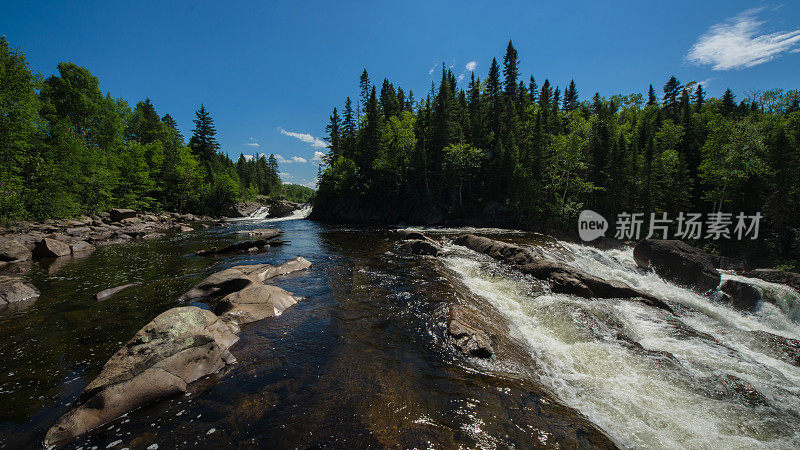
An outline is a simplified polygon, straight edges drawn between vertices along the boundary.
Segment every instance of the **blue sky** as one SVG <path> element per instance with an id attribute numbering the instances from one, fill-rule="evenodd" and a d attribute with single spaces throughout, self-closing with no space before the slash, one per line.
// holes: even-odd
<path id="1" fill-rule="evenodd" d="M 198 2 L 4 2 L 0 19 L 0 33 L 26 53 L 33 69 L 49 76 L 60 61 L 71 61 L 87 68 L 101 81 L 101 90 L 134 103 L 150 97 L 160 114 L 171 113 L 186 136 L 191 133 L 193 113 L 203 102 L 214 117 L 223 149 L 235 159 L 239 154 L 272 153 L 283 156 L 280 167 L 284 180 L 309 185 L 316 177 L 315 152 L 324 151 L 324 128 L 332 106 L 341 106 L 346 96 L 357 97 L 357 78 L 364 66 L 378 85 L 386 77 L 420 97 L 438 77 L 442 61 L 458 74 L 468 74 L 471 67 L 483 79 L 493 56 L 500 60 L 510 38 L 519 52 L 521 73 L 565 87 L 574 78 L 583 100 L 598 92 L 603 96 L 645 91 L 651 82 L 658 92 L 672 73 L 682 81 L 704 81 L 711 96 L 718 96 L 729 86 L 740 99 L 753 89 L 797 89 L 800 64 L 800 2 L 773 3 L 732 0 L 725 1 L 615 2 L 613 6 L 597 1 L 531 2 Z"/>

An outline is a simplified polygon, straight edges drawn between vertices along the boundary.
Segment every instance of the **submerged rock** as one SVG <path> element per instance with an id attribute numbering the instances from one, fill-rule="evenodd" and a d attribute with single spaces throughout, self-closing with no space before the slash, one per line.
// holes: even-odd
<path id="1" fill-rule="evenodd" d="M 32 258 L 32 254 L 30 250 L 18 241 L 13 239 L 4 239 L 0 241 L 0 262 L 5 262 L 24 261 Z"/>
<path id="2" fill-rule="evenodd" d="M 28 300 L 34 300 L 40 296 L 40 291 L 29 282 L 19 277 L 9 276 L 0 276 L 0 307 L 8 304 L 20 302 Z"/>
<path id="3" fill-rule="evenodd" d="M 761 299 L 761 295 L 759 291 L 749 284 L 740 281 L 732 280 L 725 280 L 720 287 L 720 291 L 726 295 L 722 299 L 729 301 L 734 308 L 751 311 L 755 309 L 758 303 Z"/>
<path id="4" fill-rule="evenodd" d="M 553 292 L 588 298 L 617 298 L 630 299 L 674 313 L 671 307 L 662 301 L 652 296 L 632 288 L 622 282 L 604 280 L 571 267 L 563 263 L 546 259 L 542 256 L 530 250 L 511 244 L 487 238 L 470 235 L 464 235 L 455 239 L 454 243 L 488 255 L 495 259 L 513 264 L 521 272 L 548 282 Z"/>
<path id="5" fill-rule="evenodd" d="M 231 327 L 210 311 L 190 306 L 170 309 L 157 317 L 143 328 L 105 364 L 99 375 L 82 392 L 69 412 L 62 417 L 46 434 L 45 445 L 58 445 L 137 408 L 160 399 L 185 391 L 190 383 L 216 372 L 236 360 L 228 350 L 238 339 Z"/>
<path id="6" fill-rule="evenodd" d="M 634 247 L 633 256 L 637 265 L 645 269 L 653 269 L 659 276 L 676 283 L 694 288 L 701 292 L 705 292 L 717 288 L 720 283 L 721 277 L 714 264 L 711 256 L 703 251 L 678 240 L 668 240 L 646 239 L 641 241 Z"/>
<path id="7" fill-rule="evenodd" d="M 69 245 L 57 240 L 48 238 L 44 238 L 36 243 L 32 253 L 34 258 L 37 259 L 52 258 L 66 256 L 70 255 L 72 252 Z"/>
<path id="8" fill-rule="evenodd" d="M 202 256 L 208 256 L 217 254 L 221 254 L 241 252 L 252 252 L 252 248 L 256 251 L 265 249 L 274 246 L 284 245 L 288 242 L 286 241 L 277 240 L 274 236 L 270 238 L 246 241 L 230 244 L 220 249 L 216 247 L 196 252 L 197 255 Z"/>
<path id="9" fill-rule="evenodd" d="M 439 255 L 441 251 L 441 247 L 434 242 L 427 240 L 408 240 L 400 244 L 400 250 L 417 255 L 424 255 L 435 256 Z"/>
<path id="10" fill-rule="evenodd" d="M 128 288 L 138 286 L 142 284 L 139 282 L 131 283 L 115 287 L 103 290 L 95 294 L 94 298 L 98 301 L 102 301 Z"/>
<path id="11" fill-rule="evenodd" d="M 185 391 L 191 384 L 236 362 L 229 349 L 237 341 L 241 325 L 281 314 L 288 308 L 298 302 L 299 298 L 280 288 L 261 284 L 267 279 L 307 268 L 311 265 L 306 259 L 299 257 L 277 267 L 266 264 L 239 266 L 213 274 L 181 297 L 182 301 L 201 298 L 210 302 L 217 313 L 193 306 L 176 307 L 163 313 L 146 325 L 106 363 L 97 378 L 90 383 L 79 396 L 72 408 L 46 433 L 45 446 L 59 445 L 142 406 Z"/>
<path id="12" fill-rule="evenodd" d="M 775 269 L 757 269 L 750 271 L 741 273 L 741 275 L 748 277 L 755 278 L 774 283 L 788 285 L 796 290 L 800 291 L 800 274 L 791 272 L 787 272 Z"/>
<path id="13" fill-rule="evenodd" d="M 272 239 L 280 236 L 284 233 L 282 230 L 275 228 L 263 229 L 265 228 L 256 228 L 258 229 L 246 230 L 241 230 L 236 232 L 236 234 L 245 235 L 253 237 L 258 237 L 262 239 Z"/>
<path id="14" fill-rule="evenodd" d="M 491 358 L 494 353 L 489 336 L 479 326 L 480 321 L 475 317 L 475 313 L 462 306 L 454 304 L 450 306 L 448 317 L 447 330 L 449 335 L 453 340 L 453 345 L 461 352 L 469 356 L 481 358 Z"/>

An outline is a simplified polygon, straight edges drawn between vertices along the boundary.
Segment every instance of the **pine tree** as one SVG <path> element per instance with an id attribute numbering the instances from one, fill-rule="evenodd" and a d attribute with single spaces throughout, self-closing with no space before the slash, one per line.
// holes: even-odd
<path id="1" fill-rule="evenodd" d="M 503 60 L 504 66 L 503 70 L 504 80 L 504 90 L 506 95 L 512 98 L 516 97 L 515 92 L 517 85 L 517 81 L 519 77 L 518 64 L 519 66 L 518 55 L 511 41 L 509 41 Z"/>
<path id="2" fill-rule="evenodd" d="M 564 109 L 567 111 L 571 111 L 577 109 L 578 105 L 578 93 L 573 79 L 564 93 Z"/>
<path id="3" fill-rule="evenodd" d="M 208 176 L 211 176 L 212 169 L 216 164 L 216 160 L 217 150 L 221 147 L 215 137 L 216 131 L 213 120 L 203 104 L 195 114 L 193 134 L 189 145 L 193 152 L 206 167 L 208 171 Z"/>
<path id="4" fill-rule="evenodd" d="M 663 88 L 664 94 L 664 107 L 667 113 L 667 117 L 674 120 L 677 118 L 678 110 L 678 99 L 682 87 L 676 77 L 672 76 L 668 81 Z"/>
<path id="5" fill-rule="evenodd" d="M 648 93 L 648 97 L 647 106 L 655 105 L 657 102 L 655 91 L 652 85 L 652 83 L 649 87 Z"/>
<path id="6" fill-rule="evenodd" d="M 366 104 L 370 91 L 371 84 L 369 76 L 365 68 L 359 78 L 360 95 L 359 93 L 359 102 L 357 105 L 357 118 L 360 122 L 362 110 L 365 110 Z"/>
<path id="7" fill-rule="evenodd" d="M 695 105 L 696 111 L 700 111 L 704 104 L 705 100 L 705 92 L 701 84 L 698 84 L 695 93 Z"/>
<path id="8" fill-rule="evenodd" d="M 329 118 L 330 122 L 326 127 L 327 139 L 329 143 L 330 153 L 326 162 L 329 163 L 340 156 L 341 148 L 340 132 L 341 122 L 336 108 L 334 106 L 332 113 Z"/>
<path id="9" fill-rule="evenodd" d="M 736 107 L 735 102 L 735 97 L 730 89 L 726 89 L 722 99 L 722 112 L 721 110 L 723 116 L 728 117 L 732 114 Z"/>
<path id="10" fill-rule="evenodd" d="M 341 136 L 342 134 L 341 156 L 351 159 L 353 158 L 353 152 L 355 151 L 357 128 L 352 107 L 352 103 L 350 97 L 347 97 L 345 103 L 343 114 Z"/>
<path id="11" fill-rule="evenodd" d="M 531 76 L 529 82 L 529 92 L 531 96 L 531 101 L 532 103 L 536 103 L 538 99 L 538 95 L 539 89 L 537 84 L 533 76 Z"/>

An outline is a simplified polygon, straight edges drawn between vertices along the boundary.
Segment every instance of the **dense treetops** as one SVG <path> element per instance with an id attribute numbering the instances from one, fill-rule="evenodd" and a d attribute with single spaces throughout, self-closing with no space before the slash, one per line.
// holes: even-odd
<path id="1" fill-rule="evenodd" d="M 58 73 L 44 79 L 32 73 L 21 51 L 11 48 L 3 36 L 0 40 L 0 219 L 62 217 L 120 207 L 213 213 L 227 203 L 259 194 L 280 196 L 282 189 L 275 158 L 262 155 L 246 160 L 243 155 L 236 164 L 220 152 L 213 120 L 204 105 L 197 111 L 191 138 L 187 145 L 170 114 L 160 117 L 150 100 L 139 101 L 132 109 L 123 99 L 115 99 L 101 93 L 98 80 L 86 69 L 67 62 L 58 64 Z"/>
<path id="2" fill-rule="evenodd" d="M 796 207 L 800 198 L 800 92 L 776 89 L 746 94 L 739 102 L 729 89 L 721 99 L 707 98 L 703 87 L 695 82 L 684 84 L 671 76 L 659 92 L 650 84 L 646 102 L 640 93 L 603 98 L 597 93 L 582 101 L 573 80 L 563 92 L 545 78 L 540 87 L 532 75 L 525 84 L 520 73 L 517 51 L 509 41 L 501 67 L 494 58 L 484 81 L 472 74 L 465 87 L 460 87 L 453 73 L 443 66 L 440 81 L 419 102 L 385 78 L 378 92 L 365 69 L 360 76 L 356 112 L 349 97 L 340 113 L 334 108 L 327 129 L 331 145 L 326 167 L 321 176 L 315 208 L 316 217 L 343 220 L 360 220 L 364 217 L 347 217 L 342 211 L 357 211 L 341 205 L 355 205 L 388 222 L 436 217 L 467 218 L 500 210 L 518 218 L 522 224 L 574 229 L 578 212 L 586 207 L 602 213 L 611 220 L 620 212 L 662 213 L 695 212 L 762 212 L 761 239 L 752 242 L 714 243 L 721 250 L 773 255 L 796 267 L 800 258 L 800 215 Z"/>

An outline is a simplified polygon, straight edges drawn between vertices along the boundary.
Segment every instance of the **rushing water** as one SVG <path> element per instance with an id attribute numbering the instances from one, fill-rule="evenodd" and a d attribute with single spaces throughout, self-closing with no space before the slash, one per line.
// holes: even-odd
<path id="1" fill-rule="evenodd" d="M 471 448 L 592 447 L 603 446 L 693 448 L 800 447 L 800 371 L 763 342 L 761 332 L 798 339 L 798 293 L 782 286 L 752 280 L 766 299 L 754 313 L 742 313 L 635 268 L 630 249 L 600 251 L 527 233 L 493 229 L 428 229 L 437 239 L 467 231 L 543 248 L 547 254 L 603 278 L 621 280 L 670 302 L 678 315 L 621 300 L 589 300 L 551 294 L 534 280 L 513 273 L 492 260 L 460 247 L 445 245 L 447 253 L 438 259 L 399 253 L 395 237 L 386 229 L 328 226 L 301 219 L 310 211 L 304 210 L 287 219 L 252 218 L 230 222 L 230 226 L 99 248 L 87 257 L 14 267 L 43 291 L 39 300 L 0 312 L 0 448 L 39 448 L 44 434 L 119 347 L 154 316 L 175 305 L 176 298 L 207 275 L 239 263 L 279 263 L 300 255 L 312 260 L 312 269 L 277 279 L 275 283 L 305 299 L 278 317 L 247 325 L 233 351 L 239 364 L 193 387 L 190 393 L 139 409 L 76 440 L 69 448 L 239 446 L 290 448 L 304 447 L 464 447 Z M 520 368 L 517 360 L 485 362 L 462 357 L 448 344 L 443 324 L 451 301 L 493 310 L 509 324 L 511 337 L 522 343 L 529 366 Z M 280 227 L 290 245 L 272 248 L 265 253 L 208 258 L 194 255 L 195 251 L 240 239 L 235 230 Z M 91 299 L 96 291 L 135 281 L 144 282 L 102 302 Z"/>

